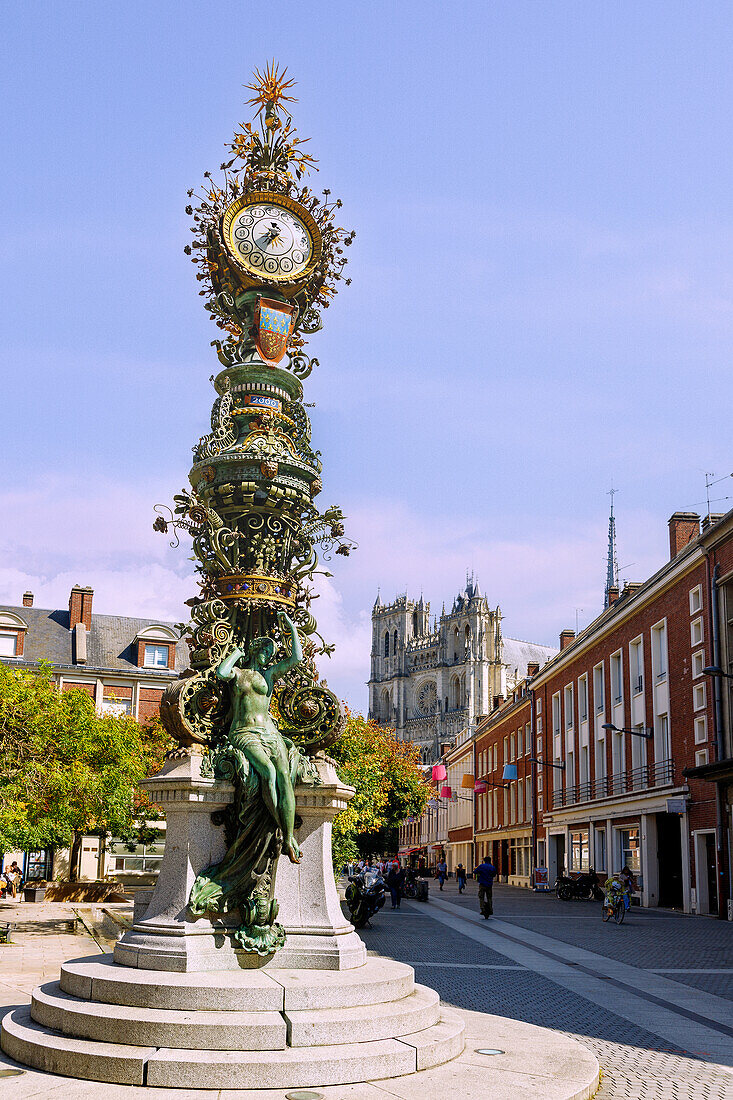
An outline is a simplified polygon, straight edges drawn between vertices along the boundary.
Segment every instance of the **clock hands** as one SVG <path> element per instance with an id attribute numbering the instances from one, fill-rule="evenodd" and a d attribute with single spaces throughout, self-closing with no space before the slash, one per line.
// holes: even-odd
<path id="1" fill-rule="evenodd" d="M 265 248 L 275 243 L 279 240 L 281 233 L 281 228 L 278 223 L 273 221 L 266 230 L 265 237 Z"/>

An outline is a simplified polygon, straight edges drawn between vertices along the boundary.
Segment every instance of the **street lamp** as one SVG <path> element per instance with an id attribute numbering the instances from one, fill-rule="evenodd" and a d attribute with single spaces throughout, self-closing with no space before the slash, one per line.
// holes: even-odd
<path id="1" fill-rule="evenodd" d="M 628 728 L 621 728 L 611 723 L 606 723 L 602 725 L 602 729 L 620 733 L 628 733 L 628 734 L 642 737 L 646 739 L 652 739 L 654 735 L 653 728 L 643 727 L 642 729 Z"/>
<path id="2" fill-rule="evenodd" d="M 733 674 L 728 673 L 718 666 L 708 666 L 702 669 L 703 674 L 714 677 L 722 677 L 724 678 L 733 679 Z"/>

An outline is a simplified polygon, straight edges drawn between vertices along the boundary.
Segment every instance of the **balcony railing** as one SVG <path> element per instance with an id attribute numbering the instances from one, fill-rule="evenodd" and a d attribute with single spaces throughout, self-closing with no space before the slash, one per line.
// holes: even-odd
<path id="1" fill-rule="evenodd" d="M 639 767 L 575 785 L 554 789 L 552 799 L 552 808 L 555 809 L 608 797 L 621 795 L 660 786 L 669 785 L 674 782 L 674 764 L 671 758 L 650 764 L 646 764 Z"/>

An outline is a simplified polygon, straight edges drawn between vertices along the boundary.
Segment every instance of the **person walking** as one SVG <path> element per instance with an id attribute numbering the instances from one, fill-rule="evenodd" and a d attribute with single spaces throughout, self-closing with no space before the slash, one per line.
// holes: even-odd
<path id="1" fill-rule="evenodd" d="M 440 886 L 440 891 L 443 891 L 443 886 L 447 876 L 447 865 L 444 858 L 437 864 L 437 875 Z"/>
<path id="2" fill-rule="evenodd" d="M 396 863 L 391 866 L 387 876 L 387 885 L 389 889 L 392 903 L 392 909 L 399 909 L 403 888 L 405 881 L 405 870 Z"/>
<path id="3" fill-rule="evenodd" d="M 481 914 L 486 919 L 493 914 L 493 882 L 498 871 L 487 854 L 480 865 L 474 869 L 474 873 L 478 881 L 478 895 Z"/>
<path id="4" fill-rule="evenodd" d="M 460 862 L 456 869 L 456 878 L 458 886 L 459 894 L 462 894 L 466 886 L 466 880 L 467 874 L 465 866 Z"/>

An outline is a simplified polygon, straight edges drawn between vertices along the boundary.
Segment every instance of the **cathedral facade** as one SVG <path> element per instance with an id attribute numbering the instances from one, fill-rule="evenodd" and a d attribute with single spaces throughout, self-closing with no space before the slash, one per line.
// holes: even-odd
<path id="1" fill-rule="evenodd" d="M 527 672 L 527 666 L 534 662 L 541 666 L 558 651 L 553 648 L 503 637 L 500 607 L 491 608 L 477 581 L 471 576 L 447 613 L 444 606 L 439 620 L 430 621 L 430 605 L 421 598 L 417 602 L 403 595 L 384 605 L 378 595 L 372 611 L 371 677 L 369 683 L 369 716 L 381 724 L 395 729 L 398 739 L 416 743 L 426 763 L 439 758 L 442 744 L 453 741 L 462 730 L 472 727 L 478 717 L 489 713 L 497 697 L 507 697 Z"/>

